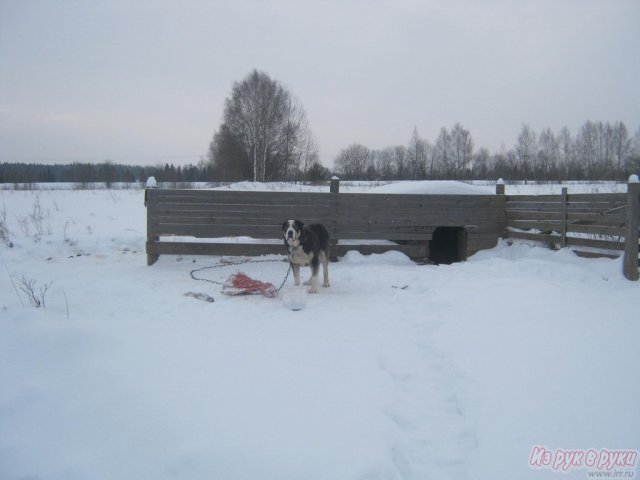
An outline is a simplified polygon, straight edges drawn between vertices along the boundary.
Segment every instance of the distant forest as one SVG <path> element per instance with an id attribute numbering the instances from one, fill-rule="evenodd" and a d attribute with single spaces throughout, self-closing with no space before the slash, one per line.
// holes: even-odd
<path id="1" fill-rule="evenodd" d="M 475 149 L 471 133 L 458 123 L 450 129 L 443 128 L 433 144 L 422 138 L 415 128 L 408 145 L 389 146 L 380 150 L 373 150 L 362 144 L 353 144 L 342 150 L 334 160 L 333 170 L 329 170 L 315 158 L 310 162 L 297 162 L 265 179 L 267 181 L 295 181 L 322 182 L 335 175 L 345 180 L 414 180 L 437 179 L 480 180 L 492 179 L 549 181 L 572 180 L 624 180 L 634 173 L 640 173 L 640 128 L 631 136 L 623 123 L 586 122 L 574 138 L 566 127 L 556 134 L 549 129 L 543 130 L 539 135 L 527 125 L 523 125 L 515 145 L 498 153 L 491 153 L 485 148 Z M 252 171 L 227 168 L 234 158 L 228 151 L 225 164 L 216 158 L 217 150 L 212 147 L 207 158 L 203 158 L 198 165 L 177 166 L 170 164 L 147 166 L 118 164 L 108 161 L 97 163 L 46 164 L 0 163 L 0 183 L 26 184 L 42 182 L 69 182 L 84 186 L 96 182 L 106 184 L 144 182 L 152 175 L 160 182 L 186 183 L 191 182 L 229 182 L 256 179 Z M 244 162 L 247 158 L 238 158 L 238 162 Z"/>
<path id="2" fill-rule="evenodd" d="M 116 164 L 106 161 L 101 163 L 48 164 L 0 163 L 0 183 L 14 183 L 67 182 L 85 185 L 92 183 L 105 183 L 108 188 L 111 184 L 122 182 L 126 183 L 145 182 L 148 177 L 153 176 L 160 182 L 209 182 L 216 181 L 211 167 L 205 164 L 198 166 L 190 165 L 177 167 L 172 164 L 166 164 L 162 166 L 147 166 Z"/>
<path id="3" fill-rule="evenodd" d="M 372 150 L 363 145 L 354 144 L 341 151 L 335 161 L 334 171 L 343 179 L 439 179 L 478 180 L 502 178 L 512 180 L 556 181 L 565 180 L 625 180 L 630 174 L 640 172 L 640 127 L 632 137 L 623 122 L 608 123 L 587 121 L 574 137 L 566 126 L 556 133 L 547 128 L 538 134 L 527 124 L 523 125 L 514 146 L 508 150 L 505 146 L 497 153 L 491 153 L 485 148 L 476 149 L 471 133 L 457 122 L 451 129 L 443 127 L 433 144 L 423 138 L 415 128 L 408 145 L 389 146 L 380 150 Z"/>

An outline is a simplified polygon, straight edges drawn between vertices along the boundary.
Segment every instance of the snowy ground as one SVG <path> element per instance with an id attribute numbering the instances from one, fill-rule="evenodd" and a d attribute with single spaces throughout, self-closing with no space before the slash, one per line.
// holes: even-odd
<path id="1" fill-rule="evenodd" d="M 297 313 L 287 309 L 281 297 L 223 297 L 217 286 L 191 280 L 189 270 L 217 263 L 218 258 L 161 256 L 158 263 L 148 268 L 144 252 L 145 216 L 141 191 L 0 191 L 0 223 L 4 213 L 13 248 L 2 242 L 0 285 L 0 479 L 172 478 L 195 479 L 489 479 L 565 478 L 550 469 L 530 469 L 529 457 L 534 445 L 554 449 L 640 449 L 640 383 L 640 284 L 623 280 L 620 260 L 588 260 L 525 243 L 503 244 L 452 266 L 417 266 L 397 252 L 366 257 L 353 252 L 330 266 L 332 287 L 306 299 L 306 307 Z M 46 295 L 46 310 L 30 307 L 24 295 L 15 292 L 23 276 L 41 286 L 53 282 Z M 274 255 L 274 262 L 242 266 L 250 276 L 280 284 L 287 265 Z M 210 279 L 223 280 L 235 267 L 201 272 Z M 212 304 L 183 295 L 187 292 L 205 292 L 216 299 Z M 586 468 L 575 468 L 566 478 L 587 478 Z"/>

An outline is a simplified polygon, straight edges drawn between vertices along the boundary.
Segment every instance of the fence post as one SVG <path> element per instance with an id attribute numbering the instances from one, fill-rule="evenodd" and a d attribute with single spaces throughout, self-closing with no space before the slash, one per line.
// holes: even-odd
<path id="1" fill-rule="evenodd" d="M 333 176 L 330 183 L 330 193 L 339 194 L 340 181 L 339 177 Z M 339 239 L 335 238 L 334 232 L 331 232 L 330 239 L 330 245 L 334 246 L 338 244 L 338 240 Z M 333 204 L 332 209 L 334 213 L 338 211 L 339 207 L 338 206 L 340 198 L 336 197 L 333 200 L 336 202 Z M 330 261 L 337 261 L 337 256 L 333 255 L 330 255 Z"/>
<path id="2" fill-rule="evenodd" d="M 335 176 L 331 178 L 330 187 L 330 193 L 339 193 L 340 180 L 339 177 Z"/>
<path id="3" fill-rule="evenodd" d="M 147 204 L 147 190 L 150 188 L 158 188 L 158 185 L 156 180 L 155 177 L 151 176 L 146 181 L 145 186 L 144 205 L 146 208 Z"/>
<path id="4" fill-rule="evenodd" d="M 498 236 L 504 239 L 507 238 L 507 218 L 506 197 L 502 203 L 501 201 L 502 211 L 502 216 L 501 214 L 502 221 L 499 227 L 499 231 L 503 232 Z M 500 178 L 496 181 L 495 190 L 496 195 L 505 195 L 505 184 L 504 179 Z"/>
<path id="5" fill-rule="evenodd" d="M 640 183 L 637 175 L 631 175 L 628 182 L 625 242 L 624 265 L 623 269 L 625 278 L 636 282 L 639 278 L 638 263 L 640 220 Z"/>
<path id="6" fill-rule="evenodd" d="M 566 247 L 567 243 L 567 221 L 568 213 L 567 215 L 568 207 L 568 188 L 563 186 L 561 193 L 561 229 L 560 233 L 561 237 L 561 248 Z"/>
<path id="7" fill-rule="evenodd" d="M 145 186 L 145 193 L 144 204 L 146 208 L 148 204 L 148 189 L 157 189 L 158 185 L 156 179 L 152 176 L 147 179 Z M 149 214 L 147 211 L 147 241 L 146 248 L 148 253 L 149 245 L 152 243 L 159 240 L 159 236 L 149 235 Z M 159 256 L 158 254 L 151 254 L 147 253 L 147 265 L 149 266 L 154 264 L 158 260 Z"/>

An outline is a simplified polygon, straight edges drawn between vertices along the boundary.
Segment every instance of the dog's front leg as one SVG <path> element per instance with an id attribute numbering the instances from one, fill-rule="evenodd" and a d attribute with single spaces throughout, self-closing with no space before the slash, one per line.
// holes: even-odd
<path id="1" fill-rule="evenodd" d="M 311 268 L 312 271 L 310 280 L 309 281 L 310 286 L 308 290 L 309 293 L 314 293 L 312 294 L 318 293 L 318 280 L 319 266 L 317 265 L 312 265 Z"/>
<path id="2" fill-rule="evenodd" d="M 300 265 L 296 264 L 290 264 L 292 265 L 292 269 L 294 276 L 294 285 L 299 287 L 300 283 Z"/>
<path id="3" fill-rule="evenodd" d="M 328 270 L 328 259 L 326 254 L 323 250 L 320 255 L 320 257 L 323 269 L 323 287 L 327 288 L 328 287 L 330 286 Z"/>

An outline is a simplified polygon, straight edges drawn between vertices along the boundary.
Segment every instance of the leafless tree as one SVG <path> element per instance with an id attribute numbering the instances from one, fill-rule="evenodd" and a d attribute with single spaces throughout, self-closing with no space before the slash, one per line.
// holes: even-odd
<path id="1" fill-rule="evenodd" d="M 434 160 L 437 169 L 441 172 L 443 176 L 447 176 L 450 173 L 453 156 L 453 149 L 451 136 L 446 128 L 442 127 L 435 144 Z"/>
<path id="2" fill-rule="evenodd" d="M 463 128 L 460 123 L 456 123 L 451 131 L 451 144 L 453 157 L 451 162 L 453 178 L 457 179 L 465 177 L 466 170 L 470 168 L 470 164 L 473 156 L 474 143 L 469 130 Z"/>
<path id="3" fill-rule="evenodd" d="M 243 81 L 234 83 L 230 97 L 226 99 L 222 125 L 215 135 L 210 147 L 210 159 L 219 170 L 238 164 L 243 166 L 233 168 L 235 176 L 239 174 L 256 181 L 267 181 L 295 176 L 305 162 L 311 162 L 317 149 L 310 130 L 305 112 L 299 100 L 277 81 L 272 79 L 266 73 L 253 70 Z"/>
<path id="4" fill-rule="evenodd" d="M 482 146 L 476 153 L 474 157 L 474 167 L 473 165 L 474 173 L 476 178 L 485 179 L 489 178 L 488 174 L 490 169 L 491 159 L 491 155 L 488 149 Z"/>
<path id="5" fill-rule="evenodd" d="M 546 128 L 540 134 L 538 142 L 538 151 L 536 156 L 535 171 L 536 179 L 541 179 L 555 177 L 557 173 L 557 166 L 559 162 L 560 149 L 554 134 L 550 128 Z"/>
<path id="6" fill-rule="evenodd" d="M 622 172 L 626 166 L 632 154 L 632 142 L 626 126 L 623 122 L 617 122 L 612 125 L 613 143 L 613 153 L 617 172 Z"/>
<path id="7" fill-rule="evenodd" d="M 388 147 L 378 152 L 375 156 L 376 168 L 379 174 L 382 179 L 392 179 L 396 178 L 397 169 L 397 165 L 395 155 L 395 147 Z"/>
<path id="8" fill-rule="evenodd" d="M 427 163 L 428 149 L 429 147 L 427 141 L 420 137 L 418 130 L 414 128 L 407 150 L 408 160 L 412 179 L 424 179 L 427 175 Z"/>
<path id="9" fill-rule="evenodd" d="M 522 169 L 525 179 L 531 175 L 531 165 L 534 160 L 537 148 L 536 143 L 536 135 L 535 133 L 528 124 L 523 124 L 517 140 L 515 151 L 518 161 Z"/>
<path id="10" fill-rule="evenodd" d="M 576 152 L 586 171 L 587 178 L 597 178 L 603 175 L 608 168 L 609 160 L 609 154 L 612 150 L 608 142 L 606 127 L 602 122 L 587 121 L 582 126 L 576 138 Z"/>
<path id="11" fill-rule="evenodd" d="M 335 161 L 335 168 L 342 178 L 347 179 L 365 179 L 367 172 L 372 164 L 372 157 L 371 152 L 366 146 L 359 144 L 353 144 L 341 151 Z"/>
<path id="12" fill-rule="evenodd" d="M 627 162 L 627 173 L 633 173 L 640 174 L 640 126 L 636 131 L 633 137 L 631 144 L 631 151 L 630 156 Z"/>

